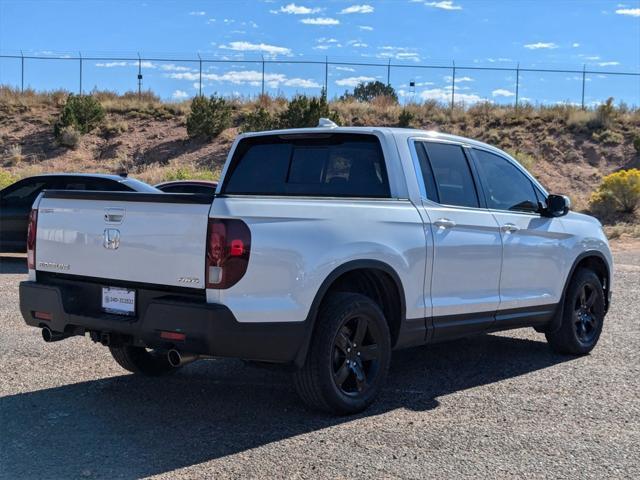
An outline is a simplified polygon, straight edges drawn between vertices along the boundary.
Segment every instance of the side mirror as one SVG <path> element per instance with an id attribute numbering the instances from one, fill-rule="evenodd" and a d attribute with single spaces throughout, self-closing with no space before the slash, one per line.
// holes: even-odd
<path id="1" fill-rule="evenodd" d="M 547 197 L 547 206 L 543 213 L 546 217 L 558 217 L 566 215 L 570 211 L 571 203 L 569 197 L 562 195 L 556 195 L 552 194 Z"/>

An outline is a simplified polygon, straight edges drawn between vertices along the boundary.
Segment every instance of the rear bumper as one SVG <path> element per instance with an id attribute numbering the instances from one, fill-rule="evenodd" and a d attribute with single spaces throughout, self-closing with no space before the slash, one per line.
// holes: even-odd
<path id="1" fill-rule="evenodd" d="M 93 311 L 89 314 L 76 312 L 70 303 L 74 297 L 69 295 L 64 286 L 50 285 L 30 281 L 20 282 L 20 311 L 27 325 L 41 328 L 47 326 L 53 331 L 83 336 L 87 332 L 108 333 L 123 342 L 134 345 L 155 348 L 176 348 L 184 352 L 215 356 L 281 363 L 293 363 L 304 341 L 307 322 L 291 323 L 239 323 L 225 305 L 211 304 L 178 295 L 159 295 L 145 302 L 144 311 L 140 311 L 137 317 L 129 317 Z M 183 332 L 186 336 L 185 341 L 167 341 L 159 336 L 163 332 Z M 35 312 L 44 312 L 50 315 L 50 320 L 35 318 Z"/>

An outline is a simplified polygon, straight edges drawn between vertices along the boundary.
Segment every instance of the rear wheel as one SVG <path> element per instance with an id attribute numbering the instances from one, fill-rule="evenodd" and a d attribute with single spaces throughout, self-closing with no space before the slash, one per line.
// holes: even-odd
<path id="1" fill-rule="evenodd" d="M 578 354 L 587 354 L 595 347 L 602 331 L 605 313 L 605 301 L 603 287 L 598 277 L 592 270 L 580 269 L 575 274 L 567 290 L 564 305 L 562 323 L 557 331 L 545 333 L 549 343 L 554 350 L 561 353 Z"/>
<path id="2" fill-rule="evenodd" d="M 110 346 L 109 349 L 112 356 L 121 367 L 133 373 L 151 376 L 157 376 L 173 372 L 177 369 L 171 366 L 164 351 L 149 350 L 143 347 L 129 346 L 124 345 L 122 346 Z"/>
<path id="3" fill-rule="evenodd" d="M 328 298 L 321 308 L 316 321 L 316 327 L 308 355 L 304 366 L 294 374 L 294 380 L 297 391 L 305 403 L 313 408 L 340 414 L 348 414 L 362 411 L 372 403 L 379 392 L 387 376 L 391 355 L 390 334 L 384 315 L 378 306 L 366 296 L 350 293 L 337 293 Z"/>

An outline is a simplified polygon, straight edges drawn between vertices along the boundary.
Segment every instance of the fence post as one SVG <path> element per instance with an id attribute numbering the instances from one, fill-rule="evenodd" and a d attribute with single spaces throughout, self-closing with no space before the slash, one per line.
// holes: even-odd
<path id="1" fill-rule="evenodd" d="M 79 52 L 79 94 L 82 95 L 83 93 L 82 83 L 83 69 L 83 61 L 81 52 Z"/>
<path id="2" fill-rule="evenodd" d="M 261 95 L 264 95 L 265 87 L 265 64 L 264 55 L 262 55 L 262 70 L 261 89 Z"/>
<path id="3" fill-rule="evenodd" d="M 324 92 L 325 100 L 328 100 L 328 56 L 325 56 L 325 73 Z"/>
<path id="4" fill-rule="evenodd" d="M 199 96 L 202 96 L 202 60 L 200 55 L 198 52 L 199 66 Z"/>
<path id="5" fill-rule="evenodd" d="M 391 62 L 391 58 L 388 59 L 387 72 L 387 86 L 390 86 L 390 80 Z"/>
<path id="6" fill-rule="evenodd" d="M 582 81 L 582 88 L 581 103 L 581 107 L 584 111 L 585 105 L 585 91 L 586 71 L 586 64 L 583 64 Z"/>
<path id="7" fill-rule="evenodd" d="M 141 58 L 139 52 L 138 53 L 138 77 L 137 75 L 138 83 L 138 97 L 140 101 L 141 99 L 141 90 L 142 82 L 141 63 Z"/>
<path id="8" fill-rule="evenodd" d="M 515 101 L 515 107 L 516 111 L 518 109 L 519 91 L 519 71 L 520 73 L 519 66 L 519 62 L 517 63 L 516 74 L 516 82 Z"/>
<path id="9" fill-rule="evenodd" d="M 452 74 L 452 87 L 451 106 L 451 110 L 453 111 L 455 104 L 455 84 L 456 72 L 455 61 L 453 61 Z"/>
<path id="10" fill-rule="evenodd" d="M 23 50 L 20 51 L 21 55 L 21 93 L 25 92 L 24 91 L 24 55 L 22 51 Z"/>

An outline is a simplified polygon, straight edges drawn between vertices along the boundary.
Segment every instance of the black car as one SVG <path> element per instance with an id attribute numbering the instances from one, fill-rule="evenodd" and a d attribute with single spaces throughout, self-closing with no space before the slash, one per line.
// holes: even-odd
<path id="1" fill-rule="evenodd" d="M 217 186 L 217 182 L 204 180 L 178 180 L 174 181 L 169 181 L 157 184 L 155 187 L 166 193 L 180 193 L 203 194 L 211 195 L 215 194 Z"/>
<path id="2" fill-rule="evenodd" d="M 0 191 L 0 252 L 13 252 L 18 253 L 26 251 L 26 244 L 28 217 L 33 203 L 40 192 L 46 189 L 65 190 L 120 191 L 129 191 L 155 193 L 161 193 L 157 189 L 143 182 L 123 176 L 102 174 L 49 174 L 25 178 L 7 187 Z"/>

